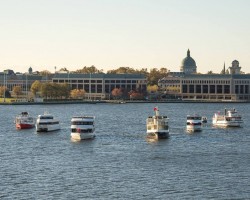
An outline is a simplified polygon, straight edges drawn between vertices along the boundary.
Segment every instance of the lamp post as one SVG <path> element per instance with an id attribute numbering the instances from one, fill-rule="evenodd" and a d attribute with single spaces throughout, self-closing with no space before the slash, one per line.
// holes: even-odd
<path id="1" fill-rule="evenodd" d="M 92 87 L 90 86 L 92 86 L 91 83 L 91 72 L 90 74 L 89 87 L 89 99 L 91 100 L 92 99 L 91 92 Z"/>
<path id="2" fill-rule="evenodd" d="M 26 75 L 26 102 L 28 99 L 28 95 L 27 82 L 28 82 L 27 79 L 27 73 Z"/>
<path id="3" fill-rule="evenodd" d="M 5 99 L 6 85 L 6 81 L 5 78 L 6 80 L 5 72 L 4 70 L 4 101 L 5 103 Z"/>

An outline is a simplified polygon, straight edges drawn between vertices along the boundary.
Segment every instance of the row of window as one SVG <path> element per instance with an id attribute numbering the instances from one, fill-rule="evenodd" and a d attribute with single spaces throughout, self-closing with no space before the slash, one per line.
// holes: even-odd
<path id="1" fill-rule="evenodd" d="M 104 89 L 106 94 L 107 93 L 111 93 L 111 91 L 115 88 L 122 88 L 128 91 L 133 90 L 139 89 L 141 91 L 146 91 L 146 85 L 141 85 L 137 86 L 137 84 L 125 85 L 111 85 L 105 84 Z M 83 89 L 87 93 L 91 92 L 92 93 L 103 93 L 103 86 L 101 85 L 97 85 L 93 84 L 89 85 L 76 84 L 72 84 L 70 85 L 72 90 L 75 89 Z"/>
<path id="2" fill-rule="evenodd" d="M 187 83 L 196 84 L 230 84 L 230 80 L 182 80 L 182 83 L 189 84 Z"/>
<path id="3" fill-rule="evenodd" d="M 250 82 L 250 81 L 246 80 L 238 80 L 233 82 L 236 84 L 249 84 Z"/>
<path id="4" fill-rule="evenodd" d="M 103 83 L 103 80 L 87 79 L 83 79 L 85 80 L 81 79 L 76 80 L 74 79 L 70 79 L 64 78 L 66 79 L 53 79 L 53 82 L 57 82 L 62 83 L 66 82 L 75 83 Z M 130 84 L 131 83 L 136 83 L 140 81 L 134 80 L 105 80 L 105 83 L 126 83 Z"/>
<path id="5" fill-rule="evenodd" d="M 180 83 L 180 80 L 161 80 L 160 83 Z"/>
<path id="6" fill-rule="evenodd" d="M 214 85 L 182 85 L 182 93 L 211 93 L 226 94 L 230 94 L 230 85 L 216 85 L 218 86 Z"/>
<path id="7" fill-rule="evenodd" d="M 182 85 L 182 93 L 202 93 L 209 94 L 207 93 L 213 94 L 217 93 L 218 94 L 230 94 L 230 85 Z M 250 94 L 249 85 L 235 85 L 235 91 L 234 89 L 235 94 Z"/>

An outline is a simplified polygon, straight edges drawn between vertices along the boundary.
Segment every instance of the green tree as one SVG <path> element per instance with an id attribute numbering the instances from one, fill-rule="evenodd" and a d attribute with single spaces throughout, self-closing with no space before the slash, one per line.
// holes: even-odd
<path id="1" fill-rule="evenodd" d="M 41 87 L 41 93 L 42 97 L 47 98 L 45 99 L 52 98 L 56 98 L 54 99 L 61 98 L 68 98 L 70 93 L 70 91 L 68 85 L 64 83 L 63 84 L 59 83 L 43 83 Z"/>
<path id="2" fill-rule="evenodd" d="M 167 76 L 169 72 L 170 71 L 166 69 L 168 68 L 160 68 L 160 70 L 156 69 L 158 68 L 155 68 L 151 69 L 147 77 L 148 81 L 148 85 L 158 85 L 158 83 L 159 79 L 163 78 Z"/>

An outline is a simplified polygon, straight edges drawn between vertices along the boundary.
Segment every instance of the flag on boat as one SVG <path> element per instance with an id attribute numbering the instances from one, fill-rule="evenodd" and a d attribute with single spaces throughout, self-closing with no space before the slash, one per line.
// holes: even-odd
<path id="1" fill-rule="evenodd" d="M 158 107 L 154 107 L 154 111 L 158 111 Z"/>

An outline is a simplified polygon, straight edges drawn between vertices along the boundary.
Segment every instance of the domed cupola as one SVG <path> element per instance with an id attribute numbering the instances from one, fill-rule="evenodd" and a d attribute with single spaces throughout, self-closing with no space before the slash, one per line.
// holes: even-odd
<path id="1" fill-rule="evenodd" d="M 235 60 L 232 62 L 232 66 L 230 68 L 229 66 L 230 74 L 240 74 L 241 70 L 241 67 L 239 65 L 239 61 Z"/>
<path id="2" fill-rule="evenodd" d="M 33 71 L 31 66 L 28 70 L 29 74 L 32 74 L 32 70 Z"/>
<path id="3" fill-rule="evenodd" d="M 186 73 L 184 74 L 189 74 L 196 73 L 196 70 L 197 68 L 195 60 L 190 56 L 190 50 L 188 49 L 187 53 L 187 57 L 182 60 L 181 67 L 180 71 Z"/>

